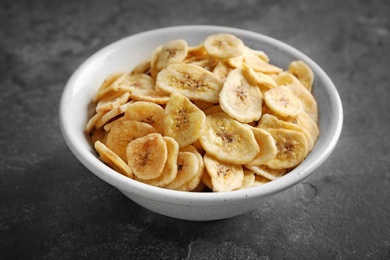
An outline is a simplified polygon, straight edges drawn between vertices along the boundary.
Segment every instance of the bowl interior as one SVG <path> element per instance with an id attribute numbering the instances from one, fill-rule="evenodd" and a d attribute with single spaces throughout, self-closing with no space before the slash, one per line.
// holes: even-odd
<path id="1" fill-rule="evenodd" d="M 296 49 L 270 37 L 239 29 L 211 26 L 180 26 L 160 29 L 137 34 L 118 41 L 100 50 L 83 63 L 75 72 L 66 84 L 61 101 L 59 114 L 61 130 L 69 147 L 75 155 L 86 167 L 103 180 L 128 193 L 143 197 L 156 198 L 163 201 L 186 204 L 190 201 L 195 204 L 209 205 L 223 204 L 227 201 L 238 203 L 243 199 L 268 196 L 286 189 L 301 181 L 311 174 L 332 152 L 338 140 L 341 131 L 343 118 L 341 101 L 335 86 L 323 70 L 312 60 Z M 312 69 L 315 75 L 315 83 L 313 87 L 313 93 L 318 103 L 320 135 L 314 148 L 304 161 L 295 169 L 280 179 L 258 187 L 238 191 L 219 193 L 193 193 L 168 190 L 143 184 L 123 176 L 112 170 L 100 161 L 84 133 L 85 125 L 92 112 L 91 107 L 91 99 L 105 77 L 113 72 L 124 71 L 129 71 L 140 62 L 148 58 L 154 48 L 171 40 L 184 39 L 191 45 L 199 45 L 208 35 L 222 32 L 231 33 L 242 39 L 246 45 L 254 49 L 263 50 L 271 58 L 271 63 L 286 69 L 292 60 L 300 59 L 305 61 Z"/>

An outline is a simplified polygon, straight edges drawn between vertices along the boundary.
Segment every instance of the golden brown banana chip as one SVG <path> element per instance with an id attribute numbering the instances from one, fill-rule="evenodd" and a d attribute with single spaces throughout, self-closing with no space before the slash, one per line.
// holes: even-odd
<path id="1" fill-rule="evenodd" d="M 233 164 L 220 161 L 211 155 L 206 153 L 204 157 L 204 163 L 208 173 L 211 179 L 212 187 L 213 191 L 217 192 L 228 191 L 239 189 L 242 185 L 244 178 L 244 174 L 243 170 L 242 165 Z"/>
<path id="2" fill-rule="evenodd" d="M 151 133 L 133 140 L 128 145 L 126 149 L 127 162 L 134 175 L 141 180 L 148 180 L 153 179 L 159 177 L 162 173 L 167 160 L 167 153 L 168 155 L 167 145 L 163 138 L 161 134 L 157 133 Z"/>
<path id="3" fill-rule="evenodd" d="M 126 150 L 128 145 L 131 141 L 135 139 L 143 136 L 150 133 L 156 133 L 157 131 L 149 124 L 141 122 L 134 120 L 123 120 L 125 121 L 120 121 L 113 125 L 110 131 L 107 136 L 107 144 L 106 142 L 107 147 L 115 153 L 126 162 L 127 162 Z"/>
<path id="4" fill-rule="evenodd" d="M 130 178 L 133 178 L 133 174 L 131 170 L 125 162 L 116 154 L 112 151 L 105 145 L 101 142 L 100 141 L 96 141 L 94 145 L 94 146 L 100 157 L 103 162 L 104 162 L 113 169 L 122 174 Z"/>
<path id="5" fill-rule="evenodd" d="M 95 129 L 96 124 L 105 113 L 106 112 L 97 112 L 99 113 L 95 113 L 88 121 L 86 125 L 85 131 L 87 132 L 85 133 L 89 133 L 94 129 Z"/>

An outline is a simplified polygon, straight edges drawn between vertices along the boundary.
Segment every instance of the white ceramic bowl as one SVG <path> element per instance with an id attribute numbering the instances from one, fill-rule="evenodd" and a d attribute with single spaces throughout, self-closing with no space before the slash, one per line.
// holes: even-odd
<path id="1" fill-rule="evenodd" d="M 129 198 L 140 205 L 152 211 L 171 217 L 188 220 L 203 221 L 227 218 L 239 215 L 256 209 L 269 197 L 285 190 L 302 181 L 315 171 L 330 155 L 338 141 L 341 132 L 343 117 L 341 100 L 335 87 L 331 80 L 327 75 L 315 62 L 299 51 L 288 45 L 272 38 L 256 33 L 239 29 L 211 26 L 181 26 L 154 30 L 136 34 L 113 43 L 94 54 L 81 65 L 74 73 L 65 86 L 61 100 L 59 114 L 61 130 L 68 146 L 81 163 L 85 165 L 89 170 L 100 178 L 118 189 Z M 106 76 L 112 72 L 121 71 L 129 71 L 137 64 L 147 58 L 155 47 L 175 39 L 184 39 L 191 45 L 196 45 L 202 42 L 208 35 L 222 32 L 231 33 L 242 39 L 247 46 L 265 51 L 275 65 L 286 68 L 292 60 L 300 59 L 305 61 L 312 69 L 315 75 L 314 95 L 318 102 L 320 135 L 313 150 L 298 167 L 281 178 L 261 186 L 237 191 L 217 193 L 198 193 L 176 191 L 150 186 L 126 177 L 116 172 L 100 161 L 84 133 L 84 128 L 89 116 L 91 99 Z"/>

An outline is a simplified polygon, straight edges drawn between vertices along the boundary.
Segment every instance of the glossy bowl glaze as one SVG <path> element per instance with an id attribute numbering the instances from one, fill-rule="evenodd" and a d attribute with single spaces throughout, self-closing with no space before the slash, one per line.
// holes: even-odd
<path id="1" fill-rule="evenodd" d="M 74 73 L 66 84 L 62 96 L 59 111 L 60 125 L 64 138 L 70 149 L 82 164 L 97 176 L 118 189 L 131 200 L 152 211 L 171 217 L 188 220 L 201 221 L 222 219 L 240 215 L 260 207 L 266 199 L 293 186 L 302 181 L 310 175 L 325 161 L 335 148 L 341 132 L 343 119 L 342 104 L 336 88 L 325 72 L 311 59 L 291 46 L 272 38 L 256 33 L 234 28 L 210 26 L 181 26 L 158 29 L 133 35 L 113 43 L 99 51 L 86 60 Z M 184 192 L 165 189 L 147 185 L 126 177 L 116 172 L 104 164 L 98 157 L 84 132 L 85 125 L 91 114 L 90 102 L 93 96 L 106 76 L 113 72 L 124 71 L 130 71 L 135 65 L 149 57 L 154 48 L 171 40 L 180 39 L 185 39 L 189 45 L 199 45 L 208 35 L 222 32 L 231 33 L 242 39 L 245 44 L 254 49 L 263 50 L 270 58 L 272 64 L 286 69 L 291 61 L 299 59 L 305 61 L 312 69 L 315 75 L 315 82 L 313 88 L 313 93 L 318 103 L 320 135 L 313 149 L 303 162 L 292 171 L 279 179 L 260 186 L 242 190 L 218 193 Z"/>

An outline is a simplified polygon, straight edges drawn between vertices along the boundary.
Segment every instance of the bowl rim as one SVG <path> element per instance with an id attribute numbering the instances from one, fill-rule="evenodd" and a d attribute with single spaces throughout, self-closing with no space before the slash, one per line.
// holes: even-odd
<path id="1" fill-rule="evenodd" d="M 309 176 L 327 159 L 334 149 L 340 137 L 343 123 L 343 110 L 341 100 L 338 92 L 332 81 L 323 69 L 304 53 L 285 43 L 269 36 L 259 33 L 242 29 L 222 26 L 206 25 L 183 25 L 155 29 L 133 34 L 113 42 L 94 53 L 81 64 L 74 72 L 66 83 L 60 100 L 59 109 L 59 117 L 60 129 L 67 145 L 78 160 L 94 174 L 118 189 L 140 197 L 146 197 L 151 200 L 168 203 L 186 205 L 190 202 L 194 205 L 210 206 L 223 205 L 228 202 L 239 203 L 244 199 L 255 199 L 278 193 L 291 187 L 302 181 Z M 323 151 L 320 156 L 313 158 L 311 163 L 304 170 L 296 168 L 286 175 L 279 179 L 260 186 L 245 189 L 226 192 L 191 192 L 171 190 L 153 186 L 131 179 L 118 173 L 100 161 L 94 153 L 87 147 L 80 147 L 73 138 L 75 129 L 71 129 L 67 121 L 66 113 L 68 100 L 72 93 L 72 86 L 78 78 L 84 69 L 88 67 L 92 61 L 115 46 L 126 41 L 136 40 L 138 38 L 157 33 L 163 33 L 173 31 L 192 31 L 213 32 L 217 31 L 243 35 L 264 41 L 296 55 L 306 62 L 325 83 L 333 106 L 335 117 L 331 119 L 334 121 L 332 131 L 333 135 L 327 146 Z"/>

